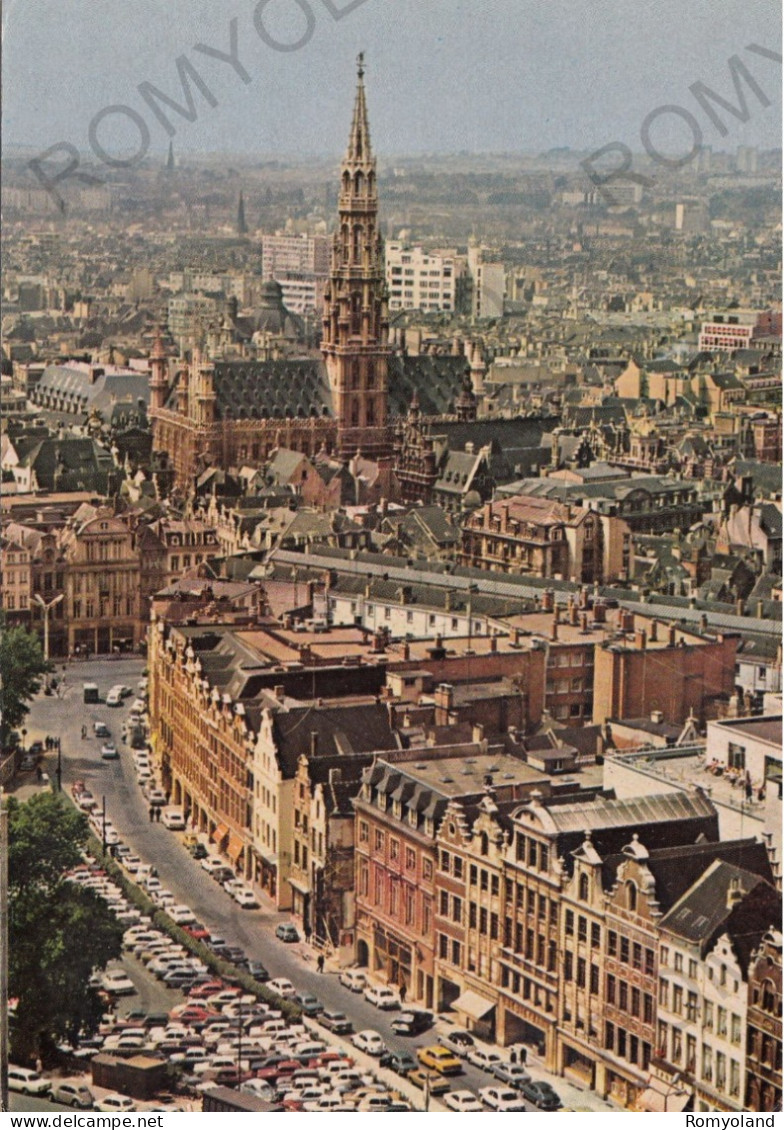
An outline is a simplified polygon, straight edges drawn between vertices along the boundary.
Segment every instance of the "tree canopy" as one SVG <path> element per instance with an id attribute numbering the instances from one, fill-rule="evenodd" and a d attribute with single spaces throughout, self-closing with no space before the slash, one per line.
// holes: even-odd
<path id="1" fill-rule="evenodd" d="M 9 995 L 18 1000 L 11 1036 L 13 1057 L 23 1063 L 39 1055 L 46 1061 L 59 1040 L 75 1041 L 79 1035 L 96 1031 L 103 1009 L 98 993 L 87 986 L 91 974 L 121 953 L 123 928 L 102 898 L 65 878 L 63 872 L 83 862 L 81 853 L 89 833 L 86 818 L 71 808 L 61 796 L 42 792 L 24 803 L 9 799 Z"/>
<path id="2" fill-rule="evenodd" d="M 4 619 L 0 619 L 0 670 L 2 674 L 2 684 L 0 688 L 0 740 L 5 747 L 12 731 L 21 725 L 29 710 L 29 702 L 40 689 L 41 678 L 53 668 L 44 658 L 41 644 L 37 636 L 20 626 L 7 628 Z"/>

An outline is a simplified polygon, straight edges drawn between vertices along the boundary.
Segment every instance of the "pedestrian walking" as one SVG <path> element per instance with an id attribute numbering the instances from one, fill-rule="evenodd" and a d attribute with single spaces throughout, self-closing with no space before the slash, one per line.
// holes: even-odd
<path id="1" fill-rule="evenodd" d="M 149 808 L 149 821 L 151 824 L 154 820 L 155 816 L 155 811 L 152 805 Z"/>
<path id="2" fill-rule="evenodd" d="M 510 1051 L 510 1063 L 513 1065 L 517 1064 L 518 1060 L 518 1055 L 517 1050 L 513 1047 Z"/>
<path id="3" fill-rule="evenodd" d="M 401 981 L 399 989 L 399 996 L 401 1004 L 405 1003 L 407 991 L 407 989 L 405 981 Z"/>
<path id="4" fill-rule="evenodd" d="M 43 772 L 41 767 L 39 764 L 36 768 L 36 772 L 37 782 L 41 784 L 43 776 Z"/>
<path id="5" fill-rule="evenodd" d="M 317 972 L 321 975 L 324 971 L 325 959 L 323 954 L 319 954 L 317 961 Z"/>
<path id="6" fill-rule="evenodd" d="M 156 822 L 160 822 L 161 818 L 161 809 L 160 807 L 156 807 L 155 812 L 155 816 Z"/>
<path id="7" fill-rule="evenodd" d="M 83 741 L 86 737 L 87 730 L 85 725 L 82 725 L 81 730 L 81 737 Z"/>

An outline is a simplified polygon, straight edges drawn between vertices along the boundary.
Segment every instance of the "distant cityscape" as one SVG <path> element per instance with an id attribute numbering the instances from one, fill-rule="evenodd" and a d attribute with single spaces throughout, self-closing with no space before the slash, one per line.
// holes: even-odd
<path id="1" fill-rule="evenodd" d="M 148 1034 L 126 1048 L 179 1064 L 179 1094 L 207 1109 L 571 1109 L 662 1112 L 780 1112 L 782 1096 L 782 679 L 781 152 L 741 144 L 729 153 L 708 148 L 648 186 L 616 180 L 611 203 L 571 153 L 386 159 L 372 137 L 373 84 L 360 55 L 347 148 L 340 163 L 201 161 L 170 146 L 167 158 L 107 173 L 104 186 L 63 185 L 64 211 L 15 156 L 6 159 L 2 187 L 2 608 L 5 624 L 37 636 L 55 675 L 0 758 L 0 785 L 25 799 L 46 788 L 54 757 L 33 738 L 67 734 L 56 763 L 76 801 L 106 791 L 118 814 L 132 788 L 137 819 L 120 838 L 177 893 L 178 873 L 158 836 L 223 870 L 245 931 L 273 973 L 294 932 L 302 958 L 266 987 L 317 1020 L 341 1009 L 360 1061 L 386 1068 L 387 1081 L 333 1098 L 325 1050 L 293 1057 L 316 1075 L 316 1094 L 298 1098 L 247 1046 L 193 1076 Z M 95 781 L 83 766 L 94 725 L 111 722 L 111 664 L 143 681 L 118 754 L 100 752 Z M 89 1086 L 152 1102 L 135 1090 L 115 1041 L 95 1051 Z M 412 1021 L 388 1030 L 382 988 Z M 234 917 L 203 929 L 227 939 Z M 128 956 L 131 991 L 146 972 Z M 196 993 L 196 970 L 171 986 Z M 194 862 L 194 891 L 210 877 Z"/>

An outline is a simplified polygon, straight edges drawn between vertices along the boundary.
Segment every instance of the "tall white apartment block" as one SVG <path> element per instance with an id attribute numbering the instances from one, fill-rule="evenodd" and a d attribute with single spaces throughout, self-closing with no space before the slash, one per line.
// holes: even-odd
<path id="1" fill-rule="evenodd" d="M 428 253 L 420 246 L 408 246 L 400 241 L 388 241 L 385 245 L 385 271 L 389 294 L 389 310 L 418 309 L 425 312 L 454 311 L 456 298 L 456 279 L 462 274 L 463 262 L 455 255 L 438 252 Z"/>

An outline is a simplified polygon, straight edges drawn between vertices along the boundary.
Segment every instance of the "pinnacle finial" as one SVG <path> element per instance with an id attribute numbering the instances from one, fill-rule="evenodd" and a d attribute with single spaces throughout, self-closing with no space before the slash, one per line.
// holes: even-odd
<path id="1" fill-rule="evenodd" d="M 365 73 L 364 68 L 364 53 L 362 50 L 357 57 L 357 74 L 359 79 L 362 79 Z"/>

